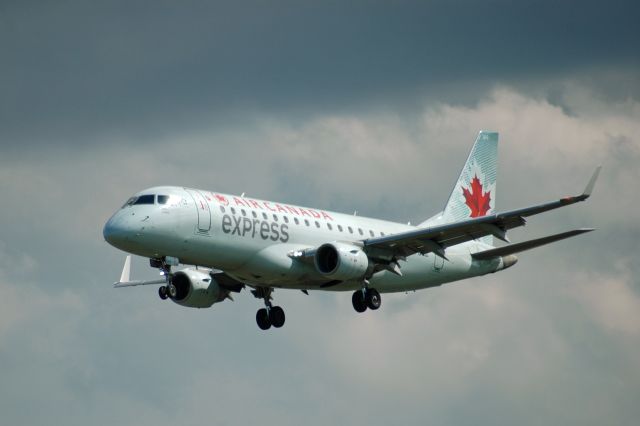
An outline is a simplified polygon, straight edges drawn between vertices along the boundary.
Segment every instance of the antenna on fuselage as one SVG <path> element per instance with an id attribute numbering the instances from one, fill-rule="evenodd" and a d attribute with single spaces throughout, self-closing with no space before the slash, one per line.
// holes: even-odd
<path id="1" fill-rule="evenodd" d="M 244 192 L 239 196 L 242 198 L 246 197 L 245 196 L 245 192 Z"/>

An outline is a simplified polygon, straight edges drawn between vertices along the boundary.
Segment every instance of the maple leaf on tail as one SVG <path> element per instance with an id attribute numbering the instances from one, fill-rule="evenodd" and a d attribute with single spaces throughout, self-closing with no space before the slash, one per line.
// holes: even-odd
<path id="1" fill-rule="evenodd" d="M 478 217 L 485 216 L 490 209 L 490 192 L 483 192 L 483 187 L 478 178 L 475 175 L 471 182 L 471 190 L 463 187 L 462 190 L 466 201 L 466 205 L 470 208 L 471 212 L 470 217 Z"/>

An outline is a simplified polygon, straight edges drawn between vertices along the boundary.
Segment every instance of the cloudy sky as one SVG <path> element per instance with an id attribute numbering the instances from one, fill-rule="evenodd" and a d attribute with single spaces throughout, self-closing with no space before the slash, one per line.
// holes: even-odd
<path id="1" fill-rule="evenodd" d="M 640 229 L 638 225 L 640 168 L 640 10 L 636 2 L 612 1 L 231 1 L 1 2 L 0 7 L 0 414 L 3 424 L 131 425 L 216 424 L 490 425 L 633 425 L 640 416 Z M 501 273 L 412 294 L 385 295 L 382 310 L 357 316 L 347 294 L 276 292 L 276 299 L 287 311 L 287 326 L 264 334 L 254 323 L 260 303 L 247 292 L 208 310 L 191 310 L 160 300 L 152 288 L 112 289 L 125 256 L 102 240 L 102 225 L 130 194 L 157 184 L 184 185 L 253 196 L 400 221 L 419 221 L 440 210 L 480 128 L 501 132 L 497 209 L 515 208 L 580 192 L 597 164 L 605 166 L 593 197 L 588 202 L 531 219 L 526 229 L 512 231 L 511 240 L 519 241 L 578 227 L 596 227 L 598 231 L 521 255 L 519 265 Z M 156 276 L 139 257 L 132 272 L 141 279 Z"/>

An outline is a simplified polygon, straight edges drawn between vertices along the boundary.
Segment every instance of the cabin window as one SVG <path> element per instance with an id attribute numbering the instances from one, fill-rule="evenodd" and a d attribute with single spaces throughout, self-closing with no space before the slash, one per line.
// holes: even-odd
<path id="1" fill-rule="evenodd" d="M 337 225 L 339 231 L 342 232 L 343 232 L 343 229 L 341 225 Z"/>
<path id="2" fill-rule="evenodd" d="M 353 234 L 353 228 L 350 226 L 348 227 L 349 233 Z"/>
<path id="3" fill-rule="evenodd" d="M 308 220 L 306 218 L 304 221 L 306 226 L 309 226 L 310 224 Z"/>
<path id="4" fill-rule="evenodd" d="M 299 223 L 299 222 L 298 218 L 294 218 L 294 222 L 297 226 Z"/>
<path id="5" fill-rule="evenodd" d="M 242 216 L 246 216 L 246 211 L 243 209 L 241 209 Z"/>
<path id="6" fill-rule="evenodd" d="M 268 218 L 267 214 L 263 212 L 262 214 L 263 218 L 263 219 L 267 220 Z"/>
<path id="7" fill-rule="evenodd" d="M 372 237 L 376 236 L 374 234 L 374 231 L 373 230 L 369 230 L 370 236 Z"/>
<path id="8" fill-rule="evenodd" d="M 364 233 L 362 229 L 360 228 L 358 228 L 359 233 L 360 235 L 364 235 Z"/>
<path id="9" fill-rule="evenodd" d="M 288 216 L 283 216 L 283 219 L 285 223 L 289 223 L 289 219 Z"/>
<path id="10" fill-rule="evenodd" d="M 252 216 L 255 218 L 257 218 L 257 213 L 254 211 L 252 211 Z"/>
<path id="11" fill-rule="evenodd" d="M 327 228 L 330 230 L 332 230 L 332 227 L 330 223 L 327 223 Z"/>
<path id="12" fill-rule="evenodd" d="M 273 214 L 273 219 L 276 223 L 278 220 L 278 216 L 275 214 Z"/>
<path id="13" fill-rule="evenodd" d="M 223 213 L 225 213 L 225 208 L 224 206 L 220 206 L 220 211 Z"/>
<path id="14" fill-rule="evenodd" d="M 233 215 L 234 214 L 235 216 L 236 212 L 236 211 L 234 207 L 231 207 L 231 211 Z"/>

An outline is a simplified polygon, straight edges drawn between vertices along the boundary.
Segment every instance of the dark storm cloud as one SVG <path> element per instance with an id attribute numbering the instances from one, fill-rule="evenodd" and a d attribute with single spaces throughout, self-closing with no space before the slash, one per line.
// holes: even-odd
<path id="1" fill-rule="evenodd" d="M 241 2 L 66 2 L 35 4 L 25 2 L 6 4 L 0 9 L 0 48 L 3 66 L 0 70 L 0 140 L 4 149 L 37 142 L 86 144 L 115 139 L 120 133 L 137 134 L 139 140 L 151 139 L 169 130 L 178 132 L 202 121 L 226 123 L 248 108 L 288 113 L 339 109 L 383 99 L 385 103 L 427 93 L 431 99 L 470 100 L 467 88 L 473 83 L 541 78 L 584 68 L 626 67 L 636 61 L 640 28 L 634 21 L 639 9 L 635 2 L 462 1 L 398 2 L 366 1 L 344 2 L 255 1 Z M 623 95 L 639 90 L 631 86 Z"/>

